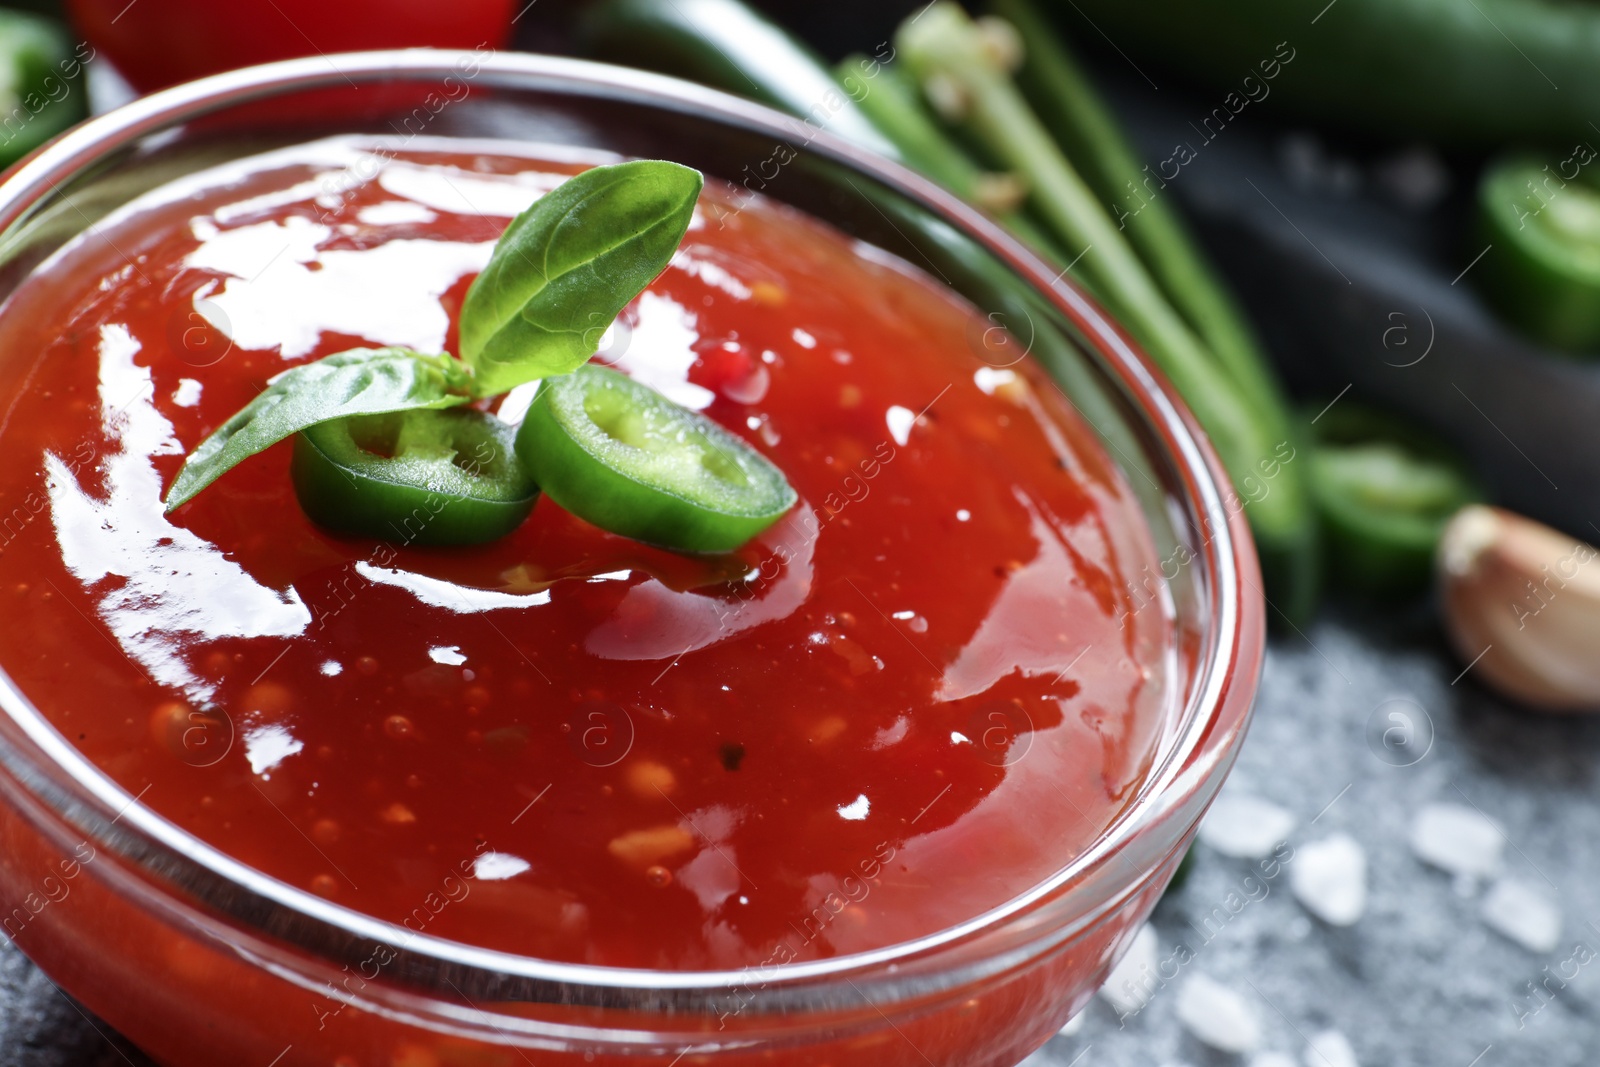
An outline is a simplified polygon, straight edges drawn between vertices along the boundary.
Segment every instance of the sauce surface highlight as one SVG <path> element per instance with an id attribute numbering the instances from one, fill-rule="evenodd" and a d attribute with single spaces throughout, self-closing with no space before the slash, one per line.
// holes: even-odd
<path id="1" fill-rule="evenodd" d="M 713 182 L 674 264 L 624 314 L 597 356 L 741 435 L 781 467 L 802 498 L 794 512 L 732 558 L 684 558 L 595 530 L 545 500 L 512 536 L 478 549 L 433 549 L 328 536 L 304 518 L 288 481 L 288 443 L 245 463 L 171 517 L 159 501 L 186 453 L 285 366 L 365 344 L 454 351 L 456 309 L 508 219 L 584 163 L 567 151 L 429 141 L 391 158 L 344 139 L 275 152 L 156 191 L 64 250 L 17 291 L 0 318 L 11 404 L 0 416 L 0 666 L 84 755 L 174 823 L 271 876 L 420 933 L 558 960 L 631 967 L 720 968 L 830 957 L 923 936 L 1002 904 L 1072 860 L 1134 797 L 1168 723 L 1171 619 L 1134 589 L 1157 564 L 1139 509 L 1117 470 L 1059 390 L 1028 361 L 1000 368 L 979 359 L 987 319 L 908 265 L 766 200 L 745 201 Z M 490 406 L 513 422 L 529 398 L 524 389 Z"/>

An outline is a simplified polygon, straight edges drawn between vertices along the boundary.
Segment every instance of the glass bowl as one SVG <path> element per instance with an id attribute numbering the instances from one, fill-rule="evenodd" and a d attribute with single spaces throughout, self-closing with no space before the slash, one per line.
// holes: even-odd
<path id="1" fill-rule="evenodd" d="M 640 1063 L 1010 1067 L 1046 1041 L 1091 996 L 1160 896 L 1241 745 L 1261 664 L 1264 609 L 1255 557 L 1242 515 L 1214 455 L 1176 395 L 1098 307 L 982 216 L 918 176 L 820 129 L 834 103 L 824 99 L 805 121 L 680 81 L 614 67 L 540 56 L 416 50 L 317 57 L 233 72 L 152 95 L 83 125 L 24 161 L 0 185 L 0 298 L 48 256 L 113 209 L 177 175 L 274 146 L 341 132 L 391 137 L 397 149 L 416 134 L 508 138 L 671 158 L 810 213 L 941 277 L 985 312 L 992 327 L 967 339 L 975 355 L 997 366 L 1036 358 L 1058 379 L 1128 475 L 1165 563 L 1152 588 L 1175 618 L 1171 714 L 1151 771 L 1132 804 L 1093 844 L 1051 876 L 998 908 L 932 935 L 857 955 L 723 972 L 644 971 L 562 964 L 445 941 L 374 919 L 268 877 L 178 829 L 89 764 L 3 675 L 0 679 L 0 921 L 13 941 L 69 993 L 170 1067 L 228 1064 L 429 1067 Z M 26 390 L 13 364 L 0 363 L 6 389 Z"/>

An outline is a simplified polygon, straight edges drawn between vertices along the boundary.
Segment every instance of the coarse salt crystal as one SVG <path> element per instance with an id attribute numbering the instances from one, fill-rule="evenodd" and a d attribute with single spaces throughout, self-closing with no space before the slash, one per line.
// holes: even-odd
<path id="1" fill-rule="evenodd" d="M 1428 804 L 1418 812 L 1412 825 L 1410 839 L 1412 849 L 1421 860 L 1450 873 L 1480 878 L 1491 877 L 1499 871 L 1505 838 L 1498 825 L 1474 808 L 1450 803 Z"/>
<path id="2" fill-rule="evenodd" d="M 1139 930 L 1124 956 L 1112 970 L 1099 992 L 1121 1016 L 1142 1010 L 1158 986 L 1159 943 L 1154 930 L 1147 925 Z"/>
<path id="3" fill-rule="evenodd" d="M 1297 1067 L 1295 1061 L 1291 1055 L 1274 1051 L 1261 1053 L 1251 1058 L 1247 1067 Z"/>
<path id="4" fill-rule="evenodd" d="M 1338 833 L 1320 841 L 1301 846 L 1293 860 L 1290 872 L 1290 887 L 1295 896 L 1307 910 L 1330 925 L 1348 926 L 1360 919 L 1366 907 L 1366 859 L 1362 847 L 1347 834 Z"/>
<path id="5" fill-rule="evenodd" d="M 1561 909 L 1540 887 L 1515 877 L 1505 877 L 1496 882 L 1484 898 L 1481 908 L 1482 919 L 1493 929 L 1533 952 L 1542 954 L 1554 950 L 1559 942 L 1561 923 Z"/>
<path id="6" fill-rule="evenodd" d="M 1225 791 L 1214 802 L 1199 829 L 1199 837 L 1209 847 L 1226 856 L 1237 858 L 1259 859 L 1268 856 L 1279 843 L 1285 840 L 1295 824 L 1295 817 L 1287 810 L 1260 798 L 1246 794 L 1229 793 Z"/>
<path id="7" fill-rule="evenodd" d="M 1259 1045 L 1261 1038 L 1260 1024 L 1252 1007 L 1240 994 L 1203 975 L 1193 975 L 1179 990 L 1176 1005 L 1176 1014 L 1181 1024 L 1205 1045 L 1235 1055 L 1250 1052 Z"/>
<path id="8" fill-rule="evenodd" d="M 1309 1045 L 1303 1056 L 1304 1067 L 1359 1067 L 1359 1063 L 1350 1044 L 1341 1032 L 1334 1030 L 1325 1030 L 1313 1035 L 1309 1040 Z"/>

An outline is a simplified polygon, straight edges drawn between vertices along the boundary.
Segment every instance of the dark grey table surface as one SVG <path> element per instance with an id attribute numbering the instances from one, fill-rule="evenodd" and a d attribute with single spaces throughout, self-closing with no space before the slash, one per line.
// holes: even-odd
<path id="1" fill-rule="evenodd" d="M 1281 878 L 1248 884 L 1254 865 L 1198 845 L 1192 877 L 1162 902 L 1152 921 L 1165 960 L 1183 949 L 1181 967 L 1165 969 L 1146 1007 L 1125 1021 L 1101 998 L 1029 1062 L 1032 1067 L 1253 1063 L 1253 1067 L 1348 1067 L 1310 1041 L 1330 1029 L 1344 1035 L 1360 1064 L 1430 1067 L 1588 1064 L 1600 1039 L 1600 967 L 1571 966 L 1574 955 L 1600 957 L 1600 720 L 1533 716 L 1480 689 L 1447 652 L 1425 608 L 1334 606 L 1301 633 L 1277 636 L 1269 649 L 1255 723 L 1228 789 L 1271 801 L 1295 816 L 1287 843 L 1296 850 L 1343 832 L 1365 850 L 1369 897 L 1363 918 L 1343 929 L 1310 917 Z M 1445 408 L 1444 386 L 1463 367 L 1484 369 L 1483 352 L 1510 350 L 1528 384 L 1521 392 L 1484 385 L 1495 413 L 1539 408 L 1538 389 L 1580 390 L 1568 418 L 1594 408 L 1594 373 L 1529 350 L 1494 324 L 1466 287 L 1449 284 L 1472 253 L 1457 238 L 1475 162 L 1309 133 L 1261 108 L 1208 145 L 1173 188 L 1256 316 L 1291 382 L 1309 403 L 1333 396 L 1344 385 L 1406 408 L 1465 447 L 1502 497 L 1578 532 L 1598 509 L 1581 470 L 1559 490 L 1518 465 L 1519 442 L 1487 415 Z M 1489 928 L 1480 916 L 1485 888 L 1423 865 L 1407 843 L 1415 814 L 1434 801 L 1477 807 L 1504 829 L 1506 873 L 1540 888 L 1561 907 L 1560 944 L 1548 954 L 1534 953 Z M 8 943 L 0 942 L 0 1067 L 101 1067 L 149 1062 L 70 1001 Z M 1163 158 L 1215 93 L 1138 74 L 1111 52 L 1094 61 L 1151 159 Z M 1177 1002 L 1183 986 L 1199 975 L 1237 994 L 1263 1035 L 1254 1053 L 1237 1058 L 1202 1046 L 1178 1021 Z M 774 2 L 790 16 L 804 6 L 817 40 L 870 46 L 893 26 L 896 4 L 862 13 Z M 1394 700 L 1404 700 L 1431 745 L 1408 767 L 1381 757 L 1372 740 Z M 1440 347 L 1429 357 L 1444 376 L 1402 378 L 1381 369 L 1404 363 L 1385 331 L 1399 323 L 1418 329 L 1407 340 L 1422 345 L 1420 309 Z M 1398 163 L 1418 161 L 1446 180 L 1441 195 L 1409 204 L 1388 180 Z M 1249 885 L 1249 902 L 1219 927 L 1206 921 Z M 1561 445 L 1559 424 L 1536 446 Z M 524 43 L 547 44 L 542 30 L 525 31 Z"/>

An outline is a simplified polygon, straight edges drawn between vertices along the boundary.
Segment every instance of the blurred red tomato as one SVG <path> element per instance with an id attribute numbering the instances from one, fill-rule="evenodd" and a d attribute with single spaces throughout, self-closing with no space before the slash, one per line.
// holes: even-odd
<path id="1" fill-rule="evenodd" d="M 518 0 L 194 0 L 67 0 L 68 12 L 84 37 L 143 93 L 197 77 L 247 65 L 295 57 L 357 50 L 427 46 L 447 48 L 505 47 Z"/>

